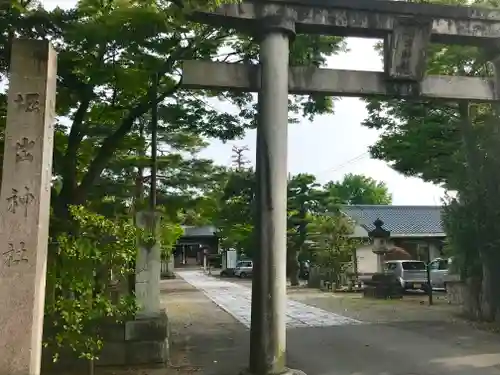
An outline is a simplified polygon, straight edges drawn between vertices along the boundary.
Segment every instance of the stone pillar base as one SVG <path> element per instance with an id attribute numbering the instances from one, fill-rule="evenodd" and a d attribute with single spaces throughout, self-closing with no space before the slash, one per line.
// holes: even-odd
<path id="1" fill-rule="evenodd" d="M 247 370 L 242 371 L 239 375 L 306 375 L 306 373 L 300 370 L 294 369 L 287 369 L 284 373 L 278 374 L 265 373 L 261 374 L 255 374 Z"/>
<path id="2" fill-rule="evenodd" d="M 162 312 L 155 317 L 143 317 L 123 323 L 103 321 L 99 326 L 99 333 L 104 342 L 103 349 L 95 363 L 95 367 L 104 366 L 154 366 L 158 365 L 163 366 L 169 363 L 169 327 L 166 313 Z M 44 350 L 43 370 L 64 373 L 69 372 L 76 367 L 87 366 L 86 361 L 77 357 L 69 348 L 63 348 L 59 361 L 55 363 L 51 360 L 53 354 L 49 349 Z M 43 333 L 49 335 L 50 331 Z"/>
<path id="3" fill-rule="evenodd" d="M 139 315 L 136 319 L 125 323 L 125 328 L 126 364 L 131 365 L 154 364 L 167 364 L 169 357 L 169 330 L 166 312 L 162 312 L 155 315 Z"/>

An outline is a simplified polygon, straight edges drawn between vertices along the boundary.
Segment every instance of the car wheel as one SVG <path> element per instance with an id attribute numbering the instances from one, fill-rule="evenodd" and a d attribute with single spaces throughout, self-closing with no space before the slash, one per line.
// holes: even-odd
<path id="1" fill-rule="evenodd" d="M 239 278 L 246 278 L 246 274 L 247 273 L 243 272 L 242 273 L 241 272 L 239 276 L 241 277 Z"/>

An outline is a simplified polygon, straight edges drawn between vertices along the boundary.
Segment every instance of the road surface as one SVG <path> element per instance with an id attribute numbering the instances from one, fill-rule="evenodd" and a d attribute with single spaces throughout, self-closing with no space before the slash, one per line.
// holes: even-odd
<path id="1" fill-rule="evenodd" d="M 465 324 L 423 320 L 377 323 L 355 319 L 295 301 L 288 300 L 287 315 L 288 366 L 302 370 L 311 375 L 500 375 L 500 336 L 475 329 Z M 190 321 L 191 349 L 196 353 L 195 345 L 202 346 L 206 358 L 213 358 L 213 364 L 226 361 L 232 366 L 219 366 L 214 370 L 206 360 L 200 374 L 235 374 L 245 366 L 248 349 L 248 331 L 250 308 L 250 289 L 244 285 L 210 277 L 196 271 L 180 271 L 180 276 L 220 308 L 205 304 L 196 321 Z M 237 327 L 225 332 L 224 323 L 218 323 L 209 336 L 205 335 L 202 341 L 196 341 L 196 327 L 210 324 L 210 314 L 224 314 L 223 310 L 241 323 Z M 226 340 L 225 347 L 217 349 L 217 343 Z M 220 330 L 220 339 L 215 338 L 215 329 Z M 192 355 L 195 362 L 198 355 Z"/>

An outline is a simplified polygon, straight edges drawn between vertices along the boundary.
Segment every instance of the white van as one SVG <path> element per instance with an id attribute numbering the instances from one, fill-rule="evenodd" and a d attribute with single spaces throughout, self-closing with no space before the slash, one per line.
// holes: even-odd
<path id="1" fill-rule="evenodd" d="M 446 278 L 449 272 L 449 268 L 452 262 L 452 258 L 437 258 L 432 261 L 428 265 L 430 272 L 430 277 L 432 288 L 440 290 L 446 290 Z"/>
<path id="2" fill-rule="evenodd" d="M 234 271 L 234 275 L 237 277 L 244 278 L 251 276 L 253 272 L 253 262 L 250 260 L 247 260 L 243 261 L 239 261 L 236 265 L 236 267 Z"/>

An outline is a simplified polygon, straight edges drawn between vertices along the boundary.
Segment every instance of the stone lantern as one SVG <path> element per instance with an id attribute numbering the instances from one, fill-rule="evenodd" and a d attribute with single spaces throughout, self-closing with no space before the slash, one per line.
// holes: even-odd
<path id="1" fill-rule="evenodd" d="M 377 255 L 377 272 L 384 272 L 384 260 L 385 256 L 389 251 L 388 245 L 388 241 L 390 237 L 390 231 L 385 230 L 383 227 L 384 223 L 381 219 L 377 218 L 374 222 L 375 229 L 368 233 L 369 237 L 373 239 L 373 247 L 372 251 Z"/>

